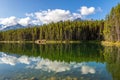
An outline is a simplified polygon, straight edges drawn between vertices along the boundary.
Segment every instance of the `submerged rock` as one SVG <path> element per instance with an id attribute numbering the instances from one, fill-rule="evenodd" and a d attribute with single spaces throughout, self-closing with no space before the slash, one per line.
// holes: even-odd
<path id="1" fill-rule="evenodd" d="M 33 77 L 32 76 L 31 80 L 39 80 L 37 78 Z"/>
<path id="2" fill-rule="evenodd" d="M 50 77 L 52 78 L 48 79 L 49 80 L 56 80 L 56 77 Z"/>

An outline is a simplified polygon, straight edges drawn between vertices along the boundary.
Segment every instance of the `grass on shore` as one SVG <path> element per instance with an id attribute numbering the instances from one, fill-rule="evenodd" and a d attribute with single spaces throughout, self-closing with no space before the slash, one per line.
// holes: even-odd
<path id="1" fill-rule="evenodd" d="M 113 42 L 105 41 L 101 41 L 101 44 L 105 46 L 120 46 L 120 42 Z"/>

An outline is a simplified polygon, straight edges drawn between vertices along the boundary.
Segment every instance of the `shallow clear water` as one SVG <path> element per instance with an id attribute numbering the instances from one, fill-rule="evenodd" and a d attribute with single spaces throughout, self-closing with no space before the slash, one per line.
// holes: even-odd
<path id="1" fill-rule="evenodd" d="M 100 45 L 92 44 L 48 44 L 44 45 L 30 44 L 0 44 L 0 80 L 29 80 L 34 78 L 34 80 L 65 80 L 69 79 L 78 80 L 120 80 L 120 48 L 118 47 L 105 47 Z"/>

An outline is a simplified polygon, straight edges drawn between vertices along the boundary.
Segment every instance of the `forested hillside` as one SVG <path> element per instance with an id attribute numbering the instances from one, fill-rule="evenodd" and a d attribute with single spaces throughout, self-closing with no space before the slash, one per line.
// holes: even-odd
<path id="1" fill-rule="evenodd" d="M 101 40 L 103 38 L 102 34 L 103 34 L 102 30 L 103 32 L 104 22 L 102 21 L 64 21 L 66 22 L 50 23 L 50 24 L 31 28 L 20 29 L 16 30 L 11 30 L 3 32 L 0 32 L 0 38 L 1 36 L 0 40 L 3 41 L 5 40 L 6 42 L 7 40 L 14 41 L 32 41 L 40 39 L 53 40 Z"/>
<path id="2" fill-rule="evenodd" d="M 106 16 L 105 26 L 104 31 L 104 36 L 105 40 L 110 41 L 120 41 L 120 4 L 116 5 L 118 6 L 112 8 L 111 12 Z"/>
<path id="3" fill-rule="evenodd" d="M 116 41 L 120 41 L 120 4 L 116 5 L 118 6 L 112 8 L 111 12 L 107 15 L 106 20 L 92 20 L 70 21 L 62 21 L 55 23 L 45 24 L 40 26 L 36 26 L 31 28 L 26 28 L 15 30 L 11 30 L 0 32 L 0 40 L 3 41 L 34 41 L 39 39 L 52 40 L 62 40 L 60 41 L 67 40 L 84 41 L 93 40 L 97 40 Z"/>

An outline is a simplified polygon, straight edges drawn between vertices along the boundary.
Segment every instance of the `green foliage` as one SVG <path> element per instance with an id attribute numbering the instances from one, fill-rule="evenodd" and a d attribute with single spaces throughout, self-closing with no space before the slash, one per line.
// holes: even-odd
<path id="1" fill-rule="evenodd" d="M 101 40 L 103 38 L 102 34 L 103 34 L 102 30 L 103 30 L 104 25 L 100 25 L 105 22 L 103 21 L 68 21 L 62 22 L 61 20 L 61 22 L 46 24 L 46 25 L 31 27 L 32 28 L 27 28 L 15 30 L 11 30 L 0 32 L 0 40 L 3 41 L 34 41 L 39 39 L 54 40 L 75 40 L 80 41 L 84 40 L 82 41 L 91 40 Z"/>
<path id="2" fill-rule="evenodd" d="M 107 15 L 105 23 L 105 27 L 103 33 L 104 31 L 104 37 L 106 41 L 114 41 L 112 42 L 116 41 L 120 41 L 120 4 L 116 5 L 118 6 L 112 8 L 111 12 Z"/>

